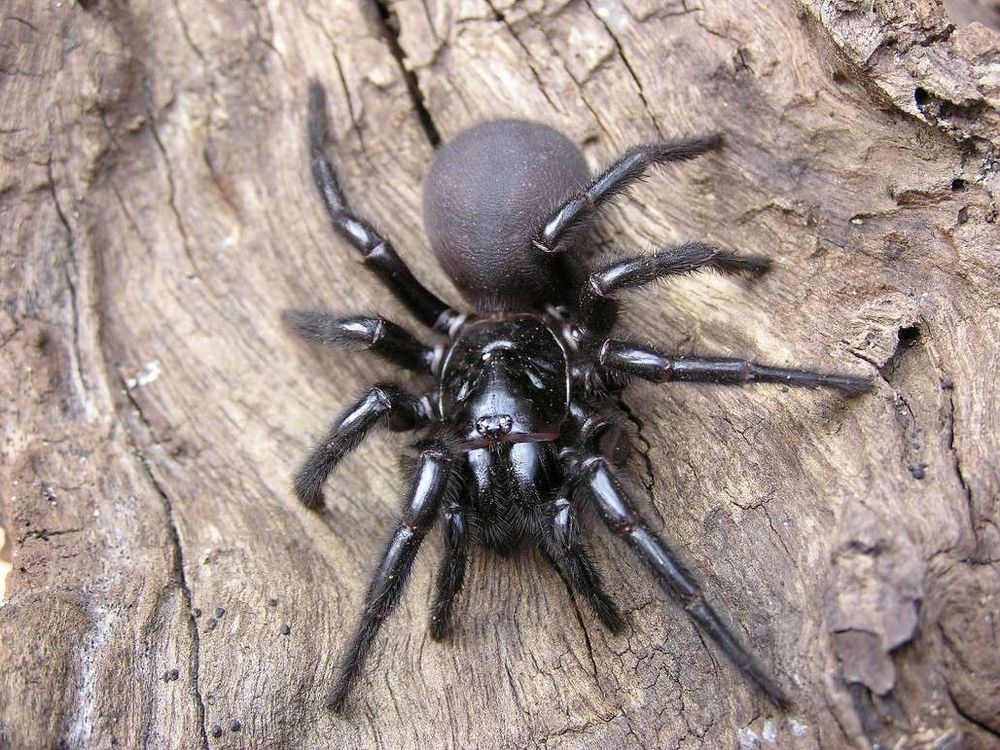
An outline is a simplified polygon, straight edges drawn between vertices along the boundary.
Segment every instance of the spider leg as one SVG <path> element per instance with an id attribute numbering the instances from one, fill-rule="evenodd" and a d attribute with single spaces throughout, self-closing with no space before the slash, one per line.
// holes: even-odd
<path id="1" fill-rule="evenodd" d="M 733 663 L 748 677 L 761 687 L 776 705 L 786 709 L 789 705 L 789 700 L 775 680 L 767 674 L 750 653 L 744 648 L 718 615 L 705 600 L 700 588 L 676 557 L 675 553 L 649 528 L 633 507 L 608 461 L 602 456 L 570 452 L 568 469 L 579 489 L 595 503 L 603 520 L 611 531 L 628 542 L 656 576 L 662 587 L 683 606 L 688 615 L 710 636 Z"/>
<path id="2" fill-rule="evenodd" d="M 384 238 L 366 221 L 355 214 L 348 206 L 338 181 L 336 170 L 324 151 L 328 138 L 328 126 L 325 89 L 316 80 L 309 83 L 309 98 L 308 135 L 313 177 L 336 231 L 359 251 L 362 261 L 385 285 L 422 323 L 445 332 L 461 321 L 461 315 L 442 301 L 419 282 L 388 241 Z"/>
<path id="3" fill-rule="evenodd" d="M 450 630 L 455 599 L 463 586 L 470 544 L 467 522 L 464 512 L 458 501 L 449 501 L 445 507 L 442 514 L 444 523 L 445 555 L 438 572 L 429 625 L 431 637 L 439 642 L 446 637 Z"/>
<path id="4" fill-rule="evenodd" d="M 359 675 L 381 625 L 391 614 L 398 602 L 406 583 L 420 545 L 438 515 L 440 506 L 453 486 L 454 472 L 454 457 L 442 443 L 428 441 L 421 453 L 416 471 L 404 503 L 400 519 L 369 585 L 359 623 L 340 661 L 339 673 L 328 702 L 331 709 L 341 713 L 351 689 Z"/>
<path id="5" fill-rule="evenodd" d="M 852 394 L 870 391 L 873 385 L 868 378 L 839 374 L 831 374 L 768 366 L 742 360 L 721 358 L 673 357 L 653 349 L 622 340 L 609 338 L 601 346 L 597 357 L 600 366 L 613 373 L 632 375 L 657 383 L 672 381 L 726 384 L 740 384 L 756 382 L 780 383 L 792 386 L 835 388 Z"/>
<path id="6" fill-rule="evenodd" d="M 431 373 L 437 359 L 435 350 L 424 345 L 405 329 L 383 318 L 364 316 L 337 316 L 330 312 L 319 310 L 285 310 L 282 315 L 283 322 L 289 331 L 309 341 L 325 344 L 339 349 L 354 350 L 370 350 L 377 355 L 403 368 L 426 373 Z"/>
<path id="7" fill-rule="evenodd" d="M 548 526 L 544 529 L 542 537 L 543 551 L 557 569 L 562 571 L 571 587 L 585 597 L 598 619 L 613 633 L 620 632 L 624 626 L 624 619 L 614 602 L 603 590 L 600 574 L 591 560 L 580 539 L 575 507 L 567 488 L 564 487 L 549 508 Z"/>
<path id="8" fill-rule="evenodd" d="M 341 460 L 360 443 L 373 427 L 383 424 L 396 431 L 410 430 L 421 426 L 429 420 L 426 406 L 415 397 L 392 384 L 379 384 L 372 388 L 336 419 L 296 474 L 294 484 L 297 496 L 304 505 L 312 509 L 318 509 L 323 503 L 323 485 Z"/>
<path id="9" fill-rule="evenodd" d="M 690 273 L 704 268 L 729 273 L 762 273 L 770 267 L 770 260 L 764 256 L 752 255 L 741 255 L 700 242 L 688 242 L 680 245 L 666 247 L 653 253 L 623 258 L 590 273 L 586 283 L 581 285 L 578 307 L 584 328 L 599 333 L 609 331 L 617 316 L 618 304 L 613 298 L 616 292 L 641 286 L 665 277 Z"/>
<path id="10" fill-rule="evenodd" d="M 708 136 L 641 145 L 630 148 L 617 160 L 592 180 L 588 186 L 568 199 L 552 213 L 532 242 L 539 250 L 549 253 L 565 250 L 564 242 L 575 229 L 590 219 L 600 207 L 624 192 L 643 177 L 650 167 L 671 162 L 686 161 L 720 147 L 723 141 L 721 134 L 713 134 Z"/>

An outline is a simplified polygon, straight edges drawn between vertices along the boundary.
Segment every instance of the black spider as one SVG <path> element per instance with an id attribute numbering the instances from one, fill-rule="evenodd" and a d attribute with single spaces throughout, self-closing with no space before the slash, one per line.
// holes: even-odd
<path id="1" fill-rule="evenodd" d="M 695 241 L 650 253 L 628 257 L 587 273 L 579 258 L 582 234 L 598 210 L 642 178 L 651 166 L 691 159 L 721 146 L 720 134 L 634 147 L 592 179 L 577 148 L 563 135 L 541 124 L 511 120 L 489 122 L 463 132 L 436 154 L 423 189 L 424 221 L 429 240 L 447 273 L 476 309 L 476 314 L 458 313 L 419 283 L 388 242 L 348 208 L 325 148 L 327 137 L 325 92 L 316 81 L 309 88 L 309 144 L 314 178 L 336 230 L 359 252 L 363 261 L 422 323 L 447 338 L 445 343 L 429 348 L 396 324 L 374 316 L 339 316 L 323 311 L 286 311 L 286 325 L 304 338 L 347 349 L 368 349 L 395 364 L 433 377 L 434 385 L 424 396 L 412 395 L 393 383 L 376 385 L 338 417 L 297 474 L 294 485 L 299 499 L 312 510 L 323 505 L 322 487 L 334 468 L 377 425 L 405 431 L 426 428 L 399 521 L 369 585 L 360 622 L 342 658 L 329 706 L 341 711 L 381 625 L 396 606 L 423 538 L 438 520 L 444 525 L 445 550 L 431 611 L 430 632 L 434 639 L 445 638 L 474 542 L 507 553 L 527 542 L 536 543 L 611 632 L 623 628 L 623 616 L 602 588 L 601 579 L 579 535 L 580 506 L 593 505 L 608 528 L 632 546 L 666 590 L 749 678 L 780 706 L 788 705 L 783 691 L 743 647 L 708 603 L 677 557 L 639 515 L 619 479 L 613 456 L 621 433 L 620 395 L 630 378 L 727 384 L 770 382 L 860 392 L 871 387 L 867 379 L 779 368 L 719 357 L 677 357 L 611 335 L 619 309 L 617 293 L 666 277 L 706 269 L 727 272 L 762 272 L 769 267 L 766 257 L 738 255 Z"/>

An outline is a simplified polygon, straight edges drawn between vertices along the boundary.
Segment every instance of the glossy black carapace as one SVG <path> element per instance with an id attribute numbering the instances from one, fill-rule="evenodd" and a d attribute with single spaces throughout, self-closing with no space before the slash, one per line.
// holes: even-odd
<path id="1" fill-rule="evenodd" d="M 640 516 L 619 477 L 616 446 L 623 436 L 621 395 L 631 378 L 723 384 L 767 382 L 798 386 L 827 386 L 854 393 L 869 389 L 865 378 L 788 369 L 717 357 L 678 357 L 613 335 L 619 312 L 618 293 L 667 277 L 701 270 L 758 273 L 769 268 L 767 258 L 735 254 L 697 241 L 665 247 L 651 254 L 625 256 L 594 269 L 584 266 L 587 229 L 600 209 L 657 165 L 688 160 L 721 147 L 720 135 L 635 146 L 593 178 L 577 148 L 561 134 L 542 124 L 511 120 L 489 122 L 463 132 L 437 152 L 424 185 L 424 221 L 429 240 L 446 272 L 471 305 L 467 313 L 445 303 L 419 283 L 386 239 L 348 207 L 325 149 L 328 138 L 324 90 L 315 82 L 309 88 L 309 144 L 313 176 L 334 228 L 363 262 L 434 336 L 437 343 L 426 345 L 403 328 L 380 317 L 339 315 L 315 310 L 287 310 L 286 326 L 305 338 L 344 349 L 367 349 L 398 366 L 426 375 L 426 391 L 414 395 L 392 383 L 377 384 L 337 418 L 295 477 L 296 494 L 309 509 L 323 506 L 322 487 L 342 459 L 375 427 L 423 431 L 396 527 L 376 567 L 363 604 L 358 627 L 346 645 L 329 705 L 342 710 L 379 630 L 399 600 L 422 540 L 434 525 L 443 526 L 445 547 L 431 607 L 430 632 L 438 640 L 447 636 L 470 554 L 477 543 L 505 552 L 536 544 L 607 628 L 617 632 L 625 625 L 582 541 L 581 515 L 591 507 L 609 530 L 629 544 L 659 582 L 727 656 L 777 704 L 786 704 L 784 692 L 743 646 L 706 601 L 694 579 L 663 540 Z"/>

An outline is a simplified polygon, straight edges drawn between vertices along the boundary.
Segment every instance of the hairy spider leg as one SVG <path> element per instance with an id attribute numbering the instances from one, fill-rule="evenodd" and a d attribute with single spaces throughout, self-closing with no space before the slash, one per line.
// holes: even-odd
<path id="1" fill-rule="evenodd" d="M 359 251 L 363 262 L 404 305 L 425 325 L 446 333 L 462 316 L 442 301 L 417 280 L 389 242 L 384 238 L 366 221 L 355 214 L 348 206 L 338 181 L 335 168 L 324 152 L 328 138 L 328 126 L 325 89 L 315 80 L 309 83 L 308 137 L 313 177 L 336 231 Z"/>
<path id="2" fill-rule="evenodd" d="M 630 148 L 611 165 L 592 180 L 587 187 L 569 198 L 551 214 L 533 241 L 536 248 L 547 253 L 559 252 L 566 249 L 564 241 L 572 235 L 574 230 L 587 222 L 602 206 L 623 193 L 632 185 L 641 180 L 650 167 L 671 162 L 686 161 L 720 147 L 724 141 L 720 133 L 706 136 L 641 145 Z"/>
<path id="3" fill-rule="evenodd" d="M 564 486 L 547 508 L 547 523 L 542 532 L 542 547 L 552 565 L 562 572 L 571 588 L 581 594 L 587 601 L 594 613 L 609 631 L 617 634 L 624 626 L 624 619 L 613 600 L 603 590 L 601 576 L 588 554 L 581 540 L 576 507 L 568 488 Z"/>
<path id="4" fill-rule="evenodd" d="M 309 509 L 317 509 L 323 505 L 323 485 L 341 460 L 359 444 L 374 426 L 384 425 L 395 431 L 411 430 L 423 426 L 430 418 L 422 401 L 393 384 L 378 384 L 365 393 L 357 402 L 339 415 L 296 474 L 294 485 L 299 500 Z"/>
<path id="5" fill-rule="evenodd" d="M 405 329 L 384 318 L 365 316 L 337 316 L 331 312 L 322 310 L 297 309 L 283 311 L 282 318 L 285 326 L 293 333 L 311 342 L 324 344 L 339 349 L 354 350 L 369 350 L 381 358 L 406 369 L 428 374 L 432 372 L 436 358 L 434 349 L 426 346 Z"/>
<path id="6" fill-rule="evenodd" d="M 775 680 L 767 674 L 750 653 L 744 648 L 718 615 L 705 600 L 700 588 L 680 562 L 674 552 L 650 529 L 634 508 L 608 461 L 604 457 L 570 450 L 565 453 L 567 471 L 575 481 L 575 488 L 593 501 L 607 527 L 615 534 L 628 542 L 654 574 L 665 591 L 679 602 L 691 618 L 709 635 L 732 662 L 747 676 L 760 686 L 776 705 L 785 709 L 790 705 L 789 700 Z"/>
<path id="7" fill-rule="evenodd" d="M 447 501 L 455 486 L 455 458 L 442 442 L 427 440 L 419 458 L 417 468 L 404 502 L 401 517 L 389 542 L 368 588 L 360 620 L 348 646 L 340 660 L 339 673 L 329 699 L 329 707 L 338 713 L 343 710 L 349 693 L 360 673 L 382 623 L 389 617 L 399 601 L 421 543 L 437 518 L 442 503 Z"/>
<path id="8" fill-rule="evenodd" d="M 832 374 L 769 366 L 743 360 L 713 357 L 674 357 L 625 340 L 609 338 L 599 347 L 598 364 L 607 371 L 635 376 L 657 383 L 672 381 L 723 384 L 741 384 L 758 382 L 779 383 L 791 386 L 836 388 L 851 395 L 871 390 L 872 382 L 869 378 L 840 374 Z"/>
<path id="9" fill-rule="evenodd" d="M 597 336 L 609 332 L 617 319 L 618 303 L 613 298 L 616 292 L 642 286 L 662 278 L 708 269 L 726 273 L 763 273 L 770 268 L 770 259 L 757 255 L 741 255 L 700 242 L 688 242 L 674 246 L 667 246 L 653 253 L 622 258 L 590 273 L 585 284 L 581 284 L 577 307 L 582 332 Z"/>
<path id="10" fill-rule="evenodd" d="M 459 499 L 447 502 L 442 511 L 442 518 L 444 525 L 445 555 L 441 562 L 435 585 L 435 594 L 431 609 L 429 624 L 430 633 L 433 640 L 441 641 L 447 636 L 451 628 L 454 603 L 463 585 L 464 581 L 470 547 L 468 520 Z"/>

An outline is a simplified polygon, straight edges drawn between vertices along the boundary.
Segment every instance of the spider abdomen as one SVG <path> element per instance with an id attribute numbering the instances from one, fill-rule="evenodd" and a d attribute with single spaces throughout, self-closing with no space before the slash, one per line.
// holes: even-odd
<path id="1" fill-rule="evenodd" d="M 423 214 L 426 233 L 439 261 L 460 290 L 480 311 L 541 309 L 551 299 L 556 265 L 546 254 L 532 245 L 532 239 L 558 204 L 590 181 L 589 171 L 577 147 L 563 135 L 545 125 L 517 120 L 501 120 L 480 124 L 458 135 L 438 151 L 423 186 Z"/>

